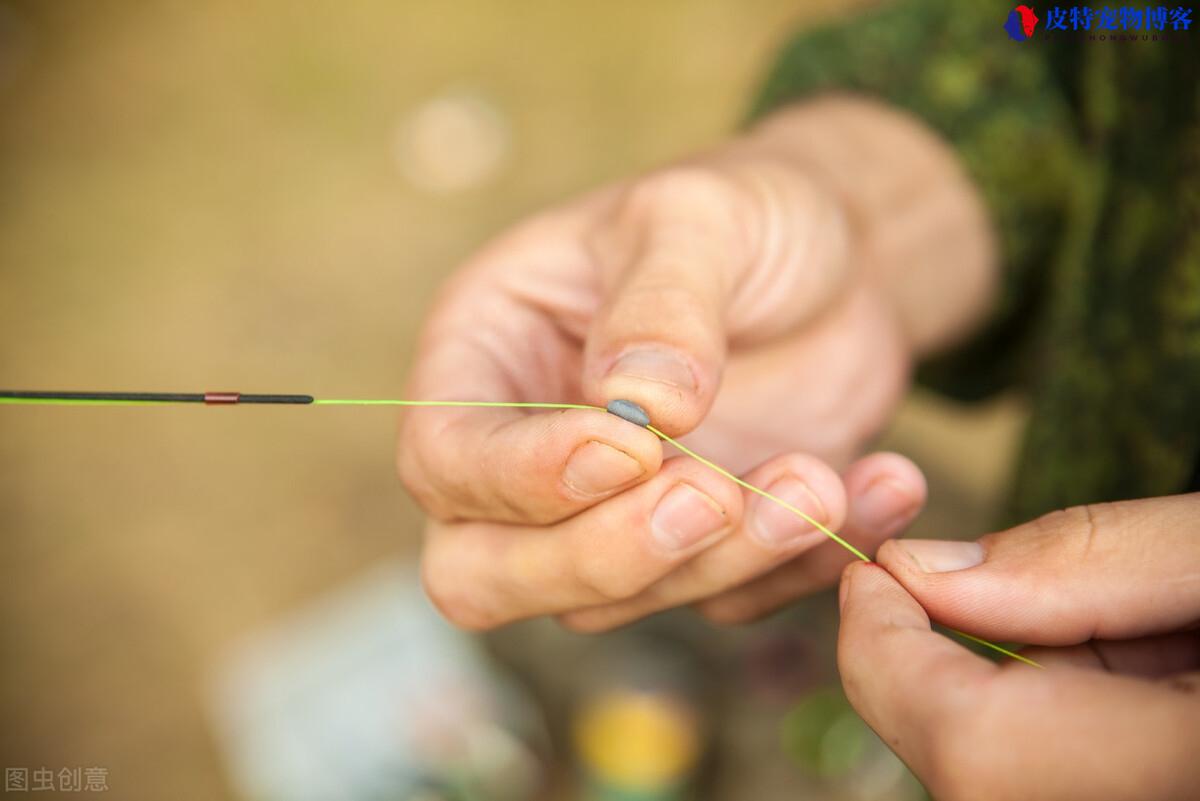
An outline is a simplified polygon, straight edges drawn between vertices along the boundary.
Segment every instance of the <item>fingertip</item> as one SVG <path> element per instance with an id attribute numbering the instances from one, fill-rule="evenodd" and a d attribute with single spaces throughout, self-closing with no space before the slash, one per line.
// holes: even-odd
<path id="1" fill-rule="evenodd" d="M 862 603 L 859 599 L 866 593 L 870 592 L 872 588 L 873 574 L 887 574 L 876 563 L 856 560 L 845 566 L 842 572 L 838 590 L 839 611 L 844 617 L 848 606 L 854 599 L 856 607 Z"/>
<path id="2" fill-rule="evenodd" d="M 906 539 L 887 542 L 888 548 L 880 548 L 879 561 L 906 581 L 910 580 L 925 583 L 932 577 L 940 577 L 947 583 L 962 579 L 969 581 L 977 575 L 973 572 L 968 576 L 964 572 L 981 565 L 986 561 L 987 551 L 980 542 L 955 540 L 917 539 Z"/>
<path id="3" fill-rule="evenodd" d="M 868 591 L 882 582 L 893 583 L 895 582 L 878 563 L 858 559 L 846 565 L 842 572 L 842 583 L 848 587 L 853 587 L 856 594 L 862 591 Z"/>
<path id="4" fill-rule="evenodd" d="M 924 628 L 929 626 L 929 619 L 923 608 L 896 578 L 880 563 L 859 560 L 848 565 L 843 573 L 840 595 L 843 614 L 852 603 L 861 614 L 878 618 L 877 624 L 900 628 Z M 887 614 L 877 614 L 886 610 Z"/>
<path id="5" fill-rule="evenodd" d="M 707 497 L 713 504 L 721 509 L 728 527 L 734 527 L 740 524 L 744 514 L 744 499 L 739 487 L 731 481 L 686 456 L 678 456 L 666 460 L 660 473 L 661 478 L 672 485 L 683 484 Z"/>
<path id="6" fill-rule="evenodd" d="M 632 426 L 613 415 L 590 409 L 572 409 L 527 414 L 511 409 L 430 409 L 403 445 L 397 458 L 402 480 L 427 512 L 440 519 L 481 519 L 544 524 L 563 519 L 603 499 L 652 478 L 660 469 L 663 457 L 661 440 L 645 428 Z"/>
<path id="7" fill-rule="evenodd" d="M 877 542 L 897 534 L 913 520 L 923 509 L 927 495 L 927 485 L 923 473 L 912 461 L 896 453 L 879 452 L 860 459 L 845 472 L 846 491 L 850 499 L 849 525 L 873 542 Z"/>
<path id="8" fill-rule="evenodd" d="M 908 591 L 920 594 L 926 604 L 934 601 L 923 591 L 929 583 L 925 574 L 902 544 L 902 540 L 888 539 L 883 542 L 876 551 L 875 561 Z"/>
<path id="9" fill-rule="evenodd" d="M 508 500 L 507 505 L 522 509 L 523 520 L 533 522 L 553 522 L 652 478 L 662 466 L 662 446 L 657 437 L 647 430 L 628 425 L 615 416 L 590 410 L 569 409 L 547 414 L 528 415 L 509 421 L 487 438 L 485 447 L 466 460 L 482 465 L 485 480 L 497 486 L 494 497 Z"/>
<path id="10" fill-rule="evenodd" d="M 807 454 L 792 453 L 776 457 L 754 469 L 744 478 L 747 482 L 765 491 L 770 497 L 755 495 L 751 501 L 749 531 L 756 540 L 767 547 L 797 549 L 817 546 L 826 541 L 827 535 L 812 520 L 831 530 L 839 530 L 846 520 L 847 502 L 845 490 L 840 476 L 822 460 Z"/>
<path id="11" fill-rule="evenodd" d="M 791 472 L 804 482 L 820 503 L 824 513 L 819 519 L 822 524 L 834 530 L 841 528 L 846 522 L 848 507 L 845 485 L 838 473 L 825 461 L 814 456 L 806 454 L 795 454 L 786 459 L 785 464 Z"/>
<path id="12" fill-rule="evenodd" d="M 562 515 L 557 511 L 562 502 L 566 511 L 578 510 L 580 504 L 590 504 L 648 480 L 660 470 L 663 456 L 661 441 L 649 431 L 625 423 L 613 415 L 587 410 L 571 409 L 545 415 L 533 415 L 512 421 L 504 432 L 498 432 L 486 451 L 491 467 L 488 473 L 531 498 L 537 486 L 557 486 L 558 499 L 547 502 L 552 514 Z M 523 475 L 513 475 L 513 468 L 524 464 Z"/>
<path id="13" fill-rule="evenodd" d="M 645 472 L 644 479 L 653 476 L 661 467 L 663 460 L 663 449 L 661 440 L 645 428 L 631 425 L 612 414 L 583 409 L 568 409 L 549 417 L 544 441 L 534 443 L 538 447 L 549 446 L 553 451 L 570 453 L 590 442 L 602 443 L 624 454 L 638 462 Z"/>
<path id="14" fill-rule="evenodd" d="M 842 570 L 839 582 L 838 589 L 839 610 L 844 612 L 851 590 L 853 578 L 865 563 L 860 560 L 856 560 L 846 565 Z"/>
<path id="15" fill-rule="evenodd" d="M 846 470 L 845 477 L 848 493 L 857 494 L 865 491 L 875 482 L 884 479 L 906 494 L 912 503 L 923 504 L 927 496 L 927 483 L 923 471 L 912 460 L 901 454 L 887 451 L 880 451 L 868 455 L 858 460 Z"/>
<path id="16" fill-rule="evenodd" d="M 890 572 L 907 572 L 916 569 L 909 556 L 900 548 L 896 540 L 886 540 L 879 548 L 875 557 L 875 561 Z"/>

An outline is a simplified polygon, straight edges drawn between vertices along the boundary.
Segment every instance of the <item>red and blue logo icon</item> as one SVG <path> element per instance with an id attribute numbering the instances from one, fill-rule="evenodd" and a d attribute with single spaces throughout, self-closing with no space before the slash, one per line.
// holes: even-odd
<path id="1" fill-rule="evenodd" d="M 1025 41 L 1032 37 L 1039 20 L 1033 9 L 1025 5 L 1018 5 L 1009 14 L 1003 26 L 1009 37 L 1015 41 Z"/>
<path id="2" fill-rule="evenodd" d="M 1142 7 L 1127 6 L 1119 7 L 1108 6 L 1096 8 L 1086 6 L 1046 7 L 1043 31 L 1050 37 L 1056 36 L 1057 32 L 1088 33 L 1091 41 L 1158 40 L 1176 32 L 1189 32 L 1193 19 L 1193 8 L 1183 6 L 1169 7 L 1159 5 Z M 1041 19 L 1029 5 L 1018 5 L 1009 12 L 1003 27 L 1010 39 L 1021 42 L 1031 39 Z"/>

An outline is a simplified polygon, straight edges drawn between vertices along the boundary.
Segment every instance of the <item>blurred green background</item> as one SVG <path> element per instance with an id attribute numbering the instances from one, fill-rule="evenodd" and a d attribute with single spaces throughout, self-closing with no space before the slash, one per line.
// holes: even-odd
<path id="1" fill-rule="evenodd" d="M 776 48 L 795 27 L 845 11 L 829 2 L 738 0 L 579 3 L 473 2 L 31 2 L 0 2 L 0 384 L 15 388 L 282 391 L 341 397 L 397 396 L 425 306 L 439 281 L 489 236 L 526 213 L 588 187 L 716 142 L 734 129 Z M 105 765 L 121 799 L 229 799 L 205 712 L 205 678 L 225 646 L 384 557 L 416 557 L 421 520 L 393 475 L 393 418 L 387 410 L 298 409 L 9 409 L 0 411 L 0 518 L 4 547 L 0 576 L 3 653 L 0 707 L 4 765 Z M 918 397 L 908 403 L 887 443 L 914 456 L 930 472 L 934 503 L 916 526 L 926 534 L 964 537 L 985 529 L 1009 462 L 1022 411 L 1010 400 L 968 412 Z M 742 755 L 725 762 L 790 794 L 775 732 L 791 704 L 784 701 L 741 710 Z M 738 778 L 714 783 L 718 797 L 744 798 Z"/>

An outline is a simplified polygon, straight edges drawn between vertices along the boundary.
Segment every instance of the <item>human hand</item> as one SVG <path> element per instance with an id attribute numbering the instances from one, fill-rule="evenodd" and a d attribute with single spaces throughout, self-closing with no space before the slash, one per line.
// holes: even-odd
<path id="1" fill-rule="evenodd" d="M 600 190 L 518 226 L 472 259 L 446 286 L 424 329 L 409 394 L 422 399 L 588 402 L 627 398 L 647 409 L 655 426 L 674 436 L 693 431 L 688 444 L 809 513 L 867 551 L 904 528 L 924 503 L 924 480 L 911 462 L 885 453 L 850 462 L 883 425 L 906 387 L 910 358 L 961 328 L 985 303 L 989 263 L 982 211 L 948 151 L 913 121 L 867 101 L 829 100 L 790 112 L 708 155 Z M 752 618 L 837 579 L 847 555 L 810 526 L 686 458 L 666 458 L 655 435 L 610 415 L 581 410 L 553 413 L 441 408 L 410 410 L 402 422 L 398 461 L 402 479 L 430 516 L 422 570 L 428 592 L 449 619 L 467 628 L 485 628 L 536 614 L 557 614 L 574 629 L 601 630 L 671 606 L 704 601 L 703 611 L 720 621 Z M 932 306 L 918 313 L 902 301 L 924 284 Z M 924 189 L 895 198 L 911 178 Z"/>
<path id="2" fill-rule="evenodd" d="M 839 638 L 839 663 L 848 698 L 865 720 L 910 767 L 939 801 L 1014 799 L 1022 801 L 1085 799 L 1091 801 L 1195 799 L 1200 791 L 1200 631 L 1200 495 L 1196 494 L 1075 508 L 973 542 L 893 541 L 880 548 L 877 565 L 855 564 L 846 569 L 841 588 L 842 626 Z M 1037 644 L 1023 652 L 1047 668 L 1042 671 L 1014 661 L 997 666 L 930 630 L 930 619 L 987 639 Z"/>

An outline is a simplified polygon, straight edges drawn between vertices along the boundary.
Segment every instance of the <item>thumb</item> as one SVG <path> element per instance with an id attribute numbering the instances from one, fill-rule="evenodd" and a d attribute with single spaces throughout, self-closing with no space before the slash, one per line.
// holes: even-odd
<path id="1" fill-rule="evenodd" d="M 986 536 L 976 543 L 924 540 L 890 541 L 881 548 L 876 559 L 915 597 L 935 621 L 987 638 L 1056 646 L 1076 644 L 1093 639 L 1128 639 L 1173 631 L 1200 619 L 1200 495 L 1196 494 L 1079 507 L 1051 514 L 1004 532 Z"/>
<path id="2" fill-rule="evenodd" d="M 709 410 L 718 388 L 726 352 L 725 312 L 729 296 L 748 259 L 748 249 L 732 208 L 736 201 L 716 181 L 700 173 L 669 173 L 637 183 L 619 204 L 598 249 L 600 271 L 606 280 L 603 304 L 592 320 L 584 351 L 583 387 L 587 395 L 605 402 L 621 398 L 634 401 L 645 408 L 655 426 L 674 436 L 695 428 Z"/>

